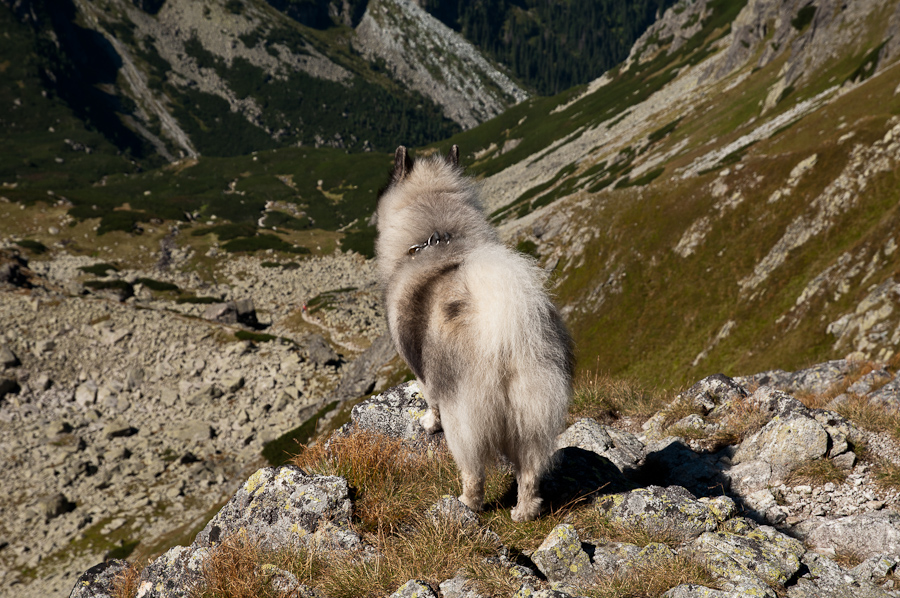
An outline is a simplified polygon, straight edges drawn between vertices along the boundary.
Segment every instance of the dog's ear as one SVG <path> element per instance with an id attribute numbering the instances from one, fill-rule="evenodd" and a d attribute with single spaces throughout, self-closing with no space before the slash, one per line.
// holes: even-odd
<path id="1" fill-rule="evenodd" d="M 398 182 L 405 178 L 411 171 L 413 169 L 414 163 L 412 159 L 408 154 L 406 146 L 398 146 L 395 152 L 394 166 L 391 175 L 392 182 Z"/>
<path id="2" fill-rule="evenodd" d="M 448 154 L 448 159 L 450 163 L 453 167 L 458 168 L 459 166 L 459 146 L 454 144 L 451 148 Z"/>

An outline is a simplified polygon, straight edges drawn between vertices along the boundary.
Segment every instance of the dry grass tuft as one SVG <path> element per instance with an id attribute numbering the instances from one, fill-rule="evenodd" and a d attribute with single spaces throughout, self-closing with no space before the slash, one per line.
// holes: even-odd
<path id="1" fill-rule="evenodd" d="M 859 552 L 851 550 L 837 550 L 832 560 L 841 566 L 843 569 L 848 570 L 854 568 L 865 560 L 865 556 Z"/>
<path id="2" fill-rule="evenodd" d="M 354 511 L 361 523 L 361 531 L 381 535 L 394 533 L 397 527 L 425 509 L 446 494 L 459 494 L 458 473 L 449 452 L 436 447 L 425 450 L 414 450 L 400 440 L 373 433 L 354 431 L 346 436 L 333 438 L 327 450 L 322 444 L 307 448 L 292 461 L 307 472 L 345 477 L 355 492 Z"/>
<path id="3" fill-rule="evenodd" d="M 722 425 L 715 433 L 701 441 L 699 448 L 704 451 L 711 452 L 716 452 L 727 446 L 736 445 L 762 428 L 770 419 L 768 414 L 760 410 L 758 406 L 750 401 L 748 397 L 741 397 L 733 400 L 729 408 L 718 422 Z"/>
<path id="4" fill-rule="evenodd" d="M 663 560 L 653 560 L 629 570 L 625 573 L 608 579 L 599 579 L 596 585 L 584 589 L 580 593 L 591 598 L 656 598 L 669 589 L 682 584 L 692 584 L 714 588 L 719 587 L 710 571 L 704 562 L 686 556 L 678 555 L 671 559 Z"/>
<path id="5" fill-rule="evenodd" d="M 204 587 L 196 589 L 195 598 L 251 598 L 275 595 L 268 583 L 268 578 L 262 572 L 263 555 L 257 543 L 240 535 L 236 535 L 228 538 L 221 544 L 211 551 L 203 566 Z"/>
<path id="6" fill-rule="evenodd" d="M 792 471 L 786 478 L 785 483 L 790 486 L 801 485 L 819 486 L 831 482 L 837 484 L 841 484 L 846 480 L 847 476 L 846 472 L 836 467 L 830 459 L 817 459 L 808 461 L 802 463 Z"/>
<path id="7" fill-rule="evenodd" d="M 900 490 L 900 466 L 886 461 L 883 461 L 876 464 L 873 470 L 874 477 L 877 483 L 881 488 L 888 489 Z"/>
<path id="8" fill-rule="evenodd" d="M 120 572 L 113 580 L 111 590 L 112 594 L 112 598 L 134 598 L 137 594 L 140 582 L 140 567 L 128 562 L 127 568 Z"/>
<path id="9" fill-rule="evenodd" d="M 421 518 L 407 534 L 388 537 L 379 547 L 379 555 L 368 560 L 356 559 L 352 560 L 334 554 L 329 560 L 323 575 L 314 585 L 330 598 L 350 598 L 356 596 L 382 597 L 389 594 L 411 578 L 423 580 L 435 586 L 476 562 L 480 563 L 498 549 L 485 534 L 463 529 L 451 523 L 434 524 Z"/>
<path id="10" fill-rule="evenodd" d="M 668 394 L 647 389 L 635 381 L 619 379 L 595 371 L 583 373 L 577 377 L 574 385 L 572 404 L 570 410 L 570 423 L 580 418 L 590 417 L 602 423 L 609 423 L 624 417 L 631 417 L 644 421 L 665 406 L 671 398 Z"/>
<path id="11" fill-rule="evenodd" d="M 850 420 L 858 427 L 875 432 L 887 432 L 900 441 L 900 412 L 891 410 L 881 405 L 873 404 L 863 397 L 851 397 L 837 407 L 836 411 L 844 417 Z"/>

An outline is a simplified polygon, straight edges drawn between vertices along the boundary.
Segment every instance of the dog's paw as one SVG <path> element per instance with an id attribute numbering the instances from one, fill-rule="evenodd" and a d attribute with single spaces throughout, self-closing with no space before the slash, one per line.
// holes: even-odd
<path id="1" fill-rule="evenodd" d="M 535 501 L 525 505 L 519 504 L 511 510 L 511 517 L 514 522 L 525 522 L 534 520 L 540 515 L 541 505 L 540 501 Z"/>
<path id="2" fill-rule="evenodd" d="M 438 417 L 436 417 L 433 410 L 429 408 L 420 420 L 421 425 L 428 434 L 433 434 L 441 430 L 441 423 Z"/>
<path id="3" fill-rule="evenodd" d="M 464 504 L 468 507 L 473 511 L 478 512 L 482 510 L 482 501 L 471 498 L 465 495 L 458 496 L 458 500 Z"/>

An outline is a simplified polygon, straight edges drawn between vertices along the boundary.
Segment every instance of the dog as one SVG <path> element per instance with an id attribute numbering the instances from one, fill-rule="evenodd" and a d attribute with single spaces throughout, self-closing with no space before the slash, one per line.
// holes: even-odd
<path id="1" fill-rule="evenodd" d="M 443 428 L 450 450 L 461 473 L 463 492 L 459 500 L 477 512 L 484 504 L 485 465 L 499 453 L 513 464 L 517 479 L 517 504 L 510 513 L 514 521 L 528 521 L 540 516 L 539 480 L 552 464 L 556 437 L 563 429 L 571 395 L 574 361 L 571 337 L 545 289 L 546 275 L 533 259 L 506 247 L 485 217 L 474 180 L 464 176 L 459 164 L 459 148 L 454 145 L 446 157 L 437 155 L 414 161 L 403 146 L 397 148 L 387 186 L 379 193 L 376 214 L 376 256 L 390 334 L 397 349 L 418 380 L 429 408 L 420 421 L 430 435 Z"/>

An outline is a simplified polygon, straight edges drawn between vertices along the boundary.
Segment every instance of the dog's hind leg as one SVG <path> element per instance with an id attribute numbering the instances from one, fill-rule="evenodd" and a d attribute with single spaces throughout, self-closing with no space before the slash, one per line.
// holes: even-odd
<path id="1" fill-rule="evenodd" d="M 484 492 L 485 476 L 483 468 L 479 471 L 474 472 L 468 471 L 463 471 L 461 475 L 463 484 L 463 493 L 458 499 L 475 512 L 482 510 L 484 499 Z"/>
<path id="2" fill-rule="evenodd" d="M 538 517 L 541 510 L 542 500 L 539 495 L 539 488 L 540 476 L 531 468 L 522 469 L 517 472 L 517 480 L 518 490 L 517 505 L 511 510 L 511 517 L 513 521 L 519 522 L 530 521 Z"/>

